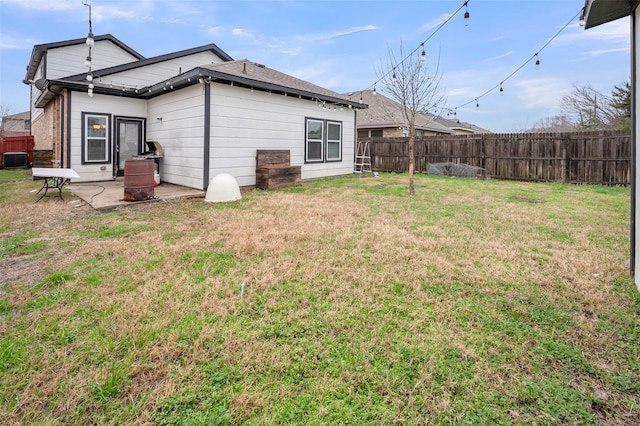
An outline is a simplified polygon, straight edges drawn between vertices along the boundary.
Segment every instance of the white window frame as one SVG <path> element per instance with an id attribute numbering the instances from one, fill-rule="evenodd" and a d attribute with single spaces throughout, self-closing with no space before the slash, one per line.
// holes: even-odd
<path id="1" fill-rule="evenodd" d="M 342 162 L 343 140 L 343 123 L 340 121 L 320 119 L 307 117 L 305 120 L 305 163 Z M 321 125 L 322 134 L 320 139 L 309 139 L 309 123 L 312 122 Z M 309 155 L 310 150 L 309 147 L 310 143 L 319 144 L 321 148 L 320 158 L 310 158 Z M 329 139 L 329 126 L 338 126 L 339 132 L 338 139 Z M 329 145 L 338 145 L 338 155 L 334 157 L 329 157 Z"/>
<path id="2" fill-rule="evenodd" d="M 306 118 L 305 125 L 305 162 L 310 163 L 319 163 L 324 162 L 324 148 L 325 128 L 325 124 L 324 120 L 311 118 Z M 313 139 L 309 138 L 309 124 L 313 122 L 314 123 L 319 123 L 321 127 L 322 134 L 320 139 Z M 310 152 L 309 146 L 311 143 L 320 145 L 320 158 L 309 158 Z"/>
<path id="3" fill-rule="evenodd" d="M 89 113 L 82 113 L 82 164 L 102 164 L 110 162 L 111 146 L 110 147 L 111 119 L 111 114 Z M 99 159 L 89 159 L 89 140 L 94 141 L 103 141 L 104 145 L 104 155 Z M 98 136 L 92 135 L 88 126 L 91 118 L 98 118 L 104 120 L 104 130 L 105 128 L 104 136 Z"/>
<path id="4" fill-rule="evenodd" d="M 326 162 L 337 162 L 342 161 L 342 122 L 328 120 L 326 124 L 326 143 L 327 147 L 326 150 Z M 339 130 L 339 134 L 338 139 L 329 139 L 330 137 L 329 126 L 338 126 Z M 329 157 L 330 153 L 329 145 L 335 145 L 338 145 L 338 157 Z"/>

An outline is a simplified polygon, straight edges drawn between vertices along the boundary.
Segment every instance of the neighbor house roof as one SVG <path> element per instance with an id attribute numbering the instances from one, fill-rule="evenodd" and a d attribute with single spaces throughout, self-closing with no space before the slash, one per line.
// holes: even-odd
<path id="1" fill-rule="evenodd" d="M 585 28 L 589 28 L 609 22 L 626 16 L 630 15 L 632 10 L 638 5 L 639 1 L 637 0 L 586 0 L 585 3 L 584 10 Z"/>
<path id="2" fill-rule="evenodd" d="M 457 133 L 463 132 L 464 133 L 491 133 L 491 132 L 476 125 L 467 122 L 463 122 L 456 118 L 452 119 L 439 116 L 434 116 L 434 119 L 439 123 L 447 127 L 453 131 Z"/>
<path id="3" fill-rule="evenodd" d="M 10 115 L 5 115 L 7 116 L 2 117 L 3 119 L 16 120 L 30 120 L 31 115 L 29 110 L 25 112 L 23 112 Z"/>
<path id="4" fill-rule="evenodd" d="M 402 127 L 408 128 L 408 124 L 404 118 L 402 111 L 402 106 L 397 102 L 372 90 L 366 90 L 351 93 L 347 95 L 349 99 L 367 104 L 368 108 L 366 112 L 359 113 L 357 119 L 357 129 L 363 129 Z M 416 129 L 439 133 L 451 134 L 453 131 L 438 122 L 433 115 L 419 112 L 416 116 Z"/>
<path id="5" fill-rule="evenodd" d="M 87 43 L 85 38 L 80 39 L 76 39 L 58 42 L 36 45 L 34 46 L 26 72 L 24 82 L 27 83 L 29 81 L 34 79 L 37 68 L 43 56 L 48 50 L 58 48 Z M 110 41 L 133 56 L 139 59 L 144 59 L 144 56 L 143 56 L 110 34 L 95 36 L 94 39 L 96 42 L 105 40 Z"/>

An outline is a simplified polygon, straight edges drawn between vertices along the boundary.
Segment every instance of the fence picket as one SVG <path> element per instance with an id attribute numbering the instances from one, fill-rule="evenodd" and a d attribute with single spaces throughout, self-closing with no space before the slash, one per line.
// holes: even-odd
<path id="1" fill-rule="evenodd" d="M 611 185 L 630 185 L 631 146 L 631 136 L 629 131 L 595 131 L 585 132 L 498 134 L 435 135 L 415 139 L 416 172 L 426 172 L 428 163 L 454 162 L 482 167 L 487 170 L 487 176 L 499 179 L 550 182 L 585 183 Z M 370 141 L 373 169 L 377 171 L 399 172 L 408 171 L 407 138 L 359 138 Z"/>

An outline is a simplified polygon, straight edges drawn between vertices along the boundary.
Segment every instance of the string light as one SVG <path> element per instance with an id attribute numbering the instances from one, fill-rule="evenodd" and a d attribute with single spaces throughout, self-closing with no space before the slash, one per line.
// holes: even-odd
<path id="1" fill-rule="evenodd" d="M 469 22 L 470 14 L 469 14 L 467 6 L 468 6 L 468 0 L 464 3 L 465 11 L 464 17 L 465 21 L 465 26 L 468 26 Z"/>
<path id="2" fill-rule="evenodd" d="M 504 90 L 502 86 L 502 83 L 500 83 L 500 96 L 504 96 Z"/>
<path id="3" fill-rule="evenodd" d="M 389 74 L 393 73 L 392 79 L 394 83 L 397 82 L 395 71 L 396 67 L 403 64 L 407 59 L 415 54 L 418 50 L 418 49 L 422 48 L 422 52 L 419 58 L 423 61 L 426 60 L 426 52 L 424 49 L 424 45 L 432 38 L 464 8 L 466 8 L 470 0 L 466 0 L 456 11 L 449 15 L 449 17 L 434 29 L 434 30 L 422 43 L 403 58 L 399 61 L 397 65 L 393 67 L 393 70 L 388 72 L 371 85 L 367 87 L 367 90 L 371 88 L 381 81 L 385 79 Z M 465 20 L 468 21 L 469 17 L 468 9 L 465 14 Z"/>
<path id="4" fill-rule="evenodd" d="M 89 0 L 83 0 L 83 4 L 89 8 L 89 30 L 86 42 L 89 51 L 84 64 L 88 69 L 86 80 L 91 83 L 93 79 L 92 70 L 92 48 L 95 43 L 94 36 L 92 30 L 91 5 Z M 89 84 L 87 95 L 91 97 L 93 96 L 93 84 Z"/>
<path id="5" fill-rule="evenodd" d="M 530 57 L 503 80 L 479 96 L 465 103 L 459 105 L 452 110 L 464 107 L 476 101 L 476 109 L 480 108 L 478 100 L 495 90 L 495 89 L 499 88 L 501 89 L 500 93 L 503 93 L 502 85 L 516 74 L 529 63 L 535 59 L 535 64 L 537 68 L 540 65 L 539 54 L 569 26 L 579 15 L 584 14 L 584 7 L 575 15 L 552 37 L 533 55 Z"/>

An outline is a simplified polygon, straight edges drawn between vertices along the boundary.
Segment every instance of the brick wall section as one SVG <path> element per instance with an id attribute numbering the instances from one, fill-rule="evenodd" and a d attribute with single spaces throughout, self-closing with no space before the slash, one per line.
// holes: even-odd
<path id="1" fill-rule="evenodd" d="M 41 165 L 41 167 L 60 167 L 61 163 L 59 156 L 60 154 L 60 112 L 61 98 L 59 97 L 47 105 L 44 109 L 43 113 L 31 123 L 32 129 L 32 134 L 35 139 L 35 150 L 39 150 L 52 152 L 52 163 L 48 166 Z"/>

